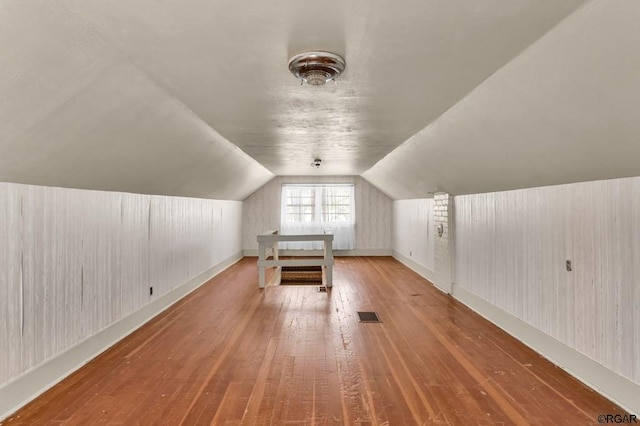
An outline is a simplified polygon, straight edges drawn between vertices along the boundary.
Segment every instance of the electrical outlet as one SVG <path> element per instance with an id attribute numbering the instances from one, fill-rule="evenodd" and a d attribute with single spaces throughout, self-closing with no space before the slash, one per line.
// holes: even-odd
<path id="1" fill-rule="evenodd" d="M 572 271 L 572 264 L 571 260 L 566 260 L 566 270 L 568 271 Z"/>
<path id="2" fill-rule="evenodd" d="M 149 293 L 151 297 L 153 294 L 153 288 L 151 285 L 149 288 Z"/>

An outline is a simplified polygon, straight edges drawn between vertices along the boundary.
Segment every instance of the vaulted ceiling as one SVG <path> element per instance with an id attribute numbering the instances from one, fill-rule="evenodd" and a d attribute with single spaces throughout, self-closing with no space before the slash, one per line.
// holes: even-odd
<path id="1" fill-rule="evenodd" d="M 395 199 L 422 197 L 439 190 L 460 194 L 626 176 L 640 175 L 640 24 L 640 3 L 636 0 L 407 0 L 400 2 L 369 0 L 306 2 L 287 0 L 210 0 L 109 2 L 102 0 L 64 0 L 57 2 L 26 0 L 0 0 L 0 181 L 105 190 L 242 200 L 276 175 L 361 175 Z M 288 57 L 305 50 L 328 50 L 346 57 L 347 69 L 337 82 L 320 87 L 301 86 L 287 70 Z M 324 159 L 319 170 L 309 166 L 314 157 Z"/>

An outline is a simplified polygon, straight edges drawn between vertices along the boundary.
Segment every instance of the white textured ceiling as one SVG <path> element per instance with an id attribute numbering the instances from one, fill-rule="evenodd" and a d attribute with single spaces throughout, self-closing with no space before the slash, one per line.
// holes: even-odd
<path id="1" fill-rule="evenodd" d="M 394 198 L 420 197 L 437 190 L 465 193 L 639 174 L 635 137 L 638 87 L 638 4 L 637 0 L 516 0 L 408 0 L 401 2 L 370 0 L 307 2 L 288 0 L 210 0 L 109 2 L 102 0 L 64 0 L 59 2 L 0 0 L 0 180 L 6 181 L 96 189 L 216 198 L 242 199 L 276 175 L 361 174 Z M 287 58 L 303 50 L 329 50 L 346 57 L 347 69 L 336 85 L 302 88 L 288 72 Z M 321 169 L 312 169 L 309 162 L 316 157 L 324 159 Z"/>
<path id="2" fill-rule="evenodd" d="M 273 174 L 222 136 L 178 98 L 170 93 L 92 27 L 58 2 L 2 1 L 0 5 L 0 156 L 0 181 L 92 189 L 226 199 L 242 199 L 272 178 Z"/>
<path id="3" fill-rule="evenodd" d="M 395 198 L 412 198 L 426 196 L 430 192 L 444 191 L 454 194 L 475 193 L 640 175 L 640 2 L 632 0 L 599 0 L 588 3 L 470 93 L 467 97 L 374 166 L 362 176 Z"/>

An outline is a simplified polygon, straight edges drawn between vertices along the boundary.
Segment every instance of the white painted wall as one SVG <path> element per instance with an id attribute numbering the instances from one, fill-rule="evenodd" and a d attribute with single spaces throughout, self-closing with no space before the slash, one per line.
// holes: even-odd
<path id="1" fill-rule="evenodd" d="M 241 254 L 241 202 L 169 197 L 31 186 L 0 182 L 0 355 L 0 388 L 43 363 L 70 349 L 114 323 L 139 310 L 204 272 Z M 149 286 L 153 286 L 153 296 L 149 296 Z"/>
<path id="2" fill-rule="evenodd" d="M 573 349 L 599 364 L 636 384 L 640 384 L 640 177 L 493 193 L 461 196 L 455 197 L 456 264 L 456 288 L 461 288 Z M 627 405 L 640 410 L 640 393 L 628 396 Z M 572 260 L 573 272 L 567 272 L 565 266 L 566 259 Z M 570 361 L 565 367 L 572 368 Z"/>
<path id="3" fill-rule="evenodd" d="M 396 257 L 401 256 L 424 268 L 432 274 L 434 270 L 434 248 L 435 234 L 433 210 L 434 204 L 434 199 L 413 199 L 409 200 L 398 200 L 393 202 L 393 250 Z"/>
<path id="4" fill-rule="evenodd" d="M 356 210 L 356 242 L 355 249 L 372 254 L 385 252 L 390 255 L 391 243 L 393 206 L 391 199 L 360 177 L 306 176 L 281 176 L 273 179 L 243 201 L 243 248 L 251 253 L 257 249 L 257 243 L 256 236 L 266 231 L 280 228 L 281 192 L 282 185 L 286 183 L 351 183 L 355 184 Z"/>
<path id="5" fill-rule="evenodd" d="M 632 412 L 640 413 L 640 177 L 455 197 L 449 207 L 454 206 L 449 225 L 453 235 L 450 255 L 455 256 L 453 296 L 609 398 Z M 435 233 L 435 201 L 424 199 L 394 201 L 393 256 L 437 285 L 440 260 L 437 255 L 439 238 Z M 566 272 L 565 261 L 572 260 L 573 272 Z"/>

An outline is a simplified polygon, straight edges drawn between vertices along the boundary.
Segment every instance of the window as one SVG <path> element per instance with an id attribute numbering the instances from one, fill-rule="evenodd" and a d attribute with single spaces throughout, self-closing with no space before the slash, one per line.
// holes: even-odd
<path id="1" fill-rule="evenodd" d="M 315 219 L 315 206 L 316 208 L 315 192 L 313 188 L 303 187 L 285 187 L 286 222 L 289 223 L 312 223 Z"/>
<path id="2" fill-rule="evenodd" d="M 353 184 L 327 185 L 297 185 L 285 184 L 282 189 L 281 234 L 315 234 L 329 232 L 334 233 L 334 240 L 333 249 L 353 249 L 355 244 L 355 219 L 354 188 Z M 322 242 L 288 242 L 282 244 L 283 248 L 294 249 L 322 249 Z"/>
<path id="3" fill-rule="evenodd" d="M 352 213 L 351 210 L 352 205 L 351 201 L 352 197 L 353 187 L 322 187 L 322 202 L 321 207 L 322 221 L 325 223 L 345 223 L 350 222 Z"/>

